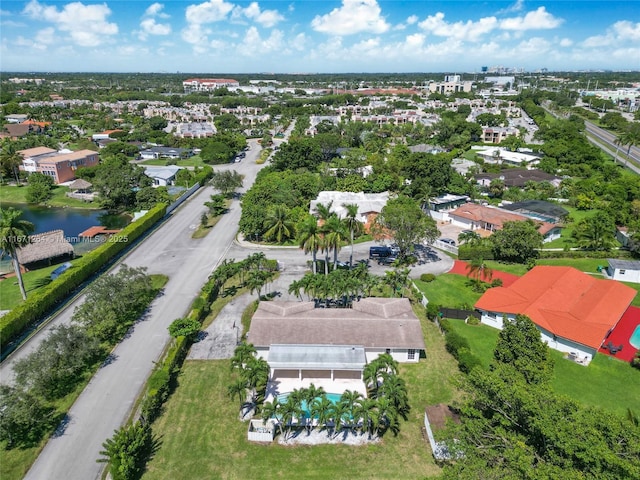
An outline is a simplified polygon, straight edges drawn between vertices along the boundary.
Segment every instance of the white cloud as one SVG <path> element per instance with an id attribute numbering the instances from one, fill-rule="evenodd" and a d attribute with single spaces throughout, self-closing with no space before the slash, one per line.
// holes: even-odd
<path id="1" fill-rule="evenodd" d="M 240 44 L 237 45 L 237 50 L 241 55 L 248 56 L 259 56 L 275 52 L 280 52 L 285 48 L 284 37 L 283 33 L 278 30 L 273 30 L 268 38 L 263 39 L 255 26 L 250 26 Z"/>
<path id="2" fill-rule="evenodd" d="M 418 22 L 419 18 L 417 15 L 411 15 L 411 16 L 407 18 L 406 22 L 408 25 L 412 25 Z"/>
<path id="3" fill-rule="evenodd" d="M 144 16 L 148 17 L 152 17 L 169 18 L 169 15 L 161 11 L 164 9 L 164 5 L 156 2 L 149 6 L 146 10 L 144 14 Z"/>
<path id="4" fill-rule="evenodd" d="M 60 31 L 67 32 L 73 43 L 79 46 L 88 47 L 98 46 L 108 41 L 109 37 L 118 33 L 118 26 L 114 23 L 107 22 L 107 17 L 112 13 L 106 4 L 98 5 L 85 5 L 79 2 L 68 3 L 60 10 L 54 6 L 46 6 L 35 0 L 31 0 L 22 12 L 33 19 L 52 23 Z"/>
<path id="5" fill-rule="evenodd" d="M 513 30 L 522 31 L 529 30 L 552 29 L 557 27 L 562 24 L 564 20 L 553 16 L 543 6 L 536 9 L 538 10 L 528 12 L 524 17 L 520 16 L 505 19 L 500 22 L 500 28 L 506 30 Z"/>
<path id="6" fill-rule="evenodd" d="M 496 14 L 502 14 L 516 12 L 523 10 L 524 6 L 524 0 L 518 0 L 513 4 L 504 9 L 499 10 Z"/>
<path id="7" fill-rule="evenodd" d="M 451 38 L 459 40 L 476 41 L 483 35 L 489 33 L 497 27 L 498 22 L 495 17 L 484 17 L 475 22 L 472 21 L 449 23 L 444 20 L 445 15 L 440 11 L 434 15 L 429 16 L 424 20 L 418 24 L 419 27 L 429 33 L 439 36 Z"/>
<path id="8" fill-rule="evenodd" d="M 45 45 L 49 45 L 53 43 L 55 38 L 55 29 L 52 27 L 47 27 L 37 32 L 35 38 L 36 43 Z"/>
<path id="9" fill-rule="evenodd" d="M 284 19 L 284 17 L 276 10 L 261 10 L 257 2 L 252 2 L 248 7 L 244 8 L 236 6 L 233 11 L 233 18 L 239 18 L 243 16 L 258 23 L 266 28 L 271 28 Z"/>
<path id="10" fill-rule="evenodd" d="M 635 23 L 628 21 L 618 21 L 608 28 L 605 34 L 589 37 L 581 43 L 581 47 L 597 50 L 607 49 L 611 49 L 615 47 L 626 47 L 627 45 L 633 50 L 637 50 L 637 46 L 640 39 L 640 23 Z M 630 59 L 635 57 L 628 57 Z"/>
<path id="11" fill-rule="evenodd" d="M 203 24 L 217 22 L 225 19 L 229 13 L 233 10 L 234 5 L 223 0 L 210 0 L 202 4 L 189 5 L 186 9 L 186 19 L 189 24 Z"/>
<path id="12" fill-rule="evenodd" d="M 330 13 L 321 16 L 317 16 L 312 20 L 311 25 L 314 30 L 319 32 L 342 36 L 365 32 L 380 34 L 389 30 L 390 26 L 381 15 L 381 10 L 376 0 L 342 0 L 342 7 L 333 9 Z"/>
<path id="13" fill-rule="evenodd" d="M 560 40 L 559 45 L 562 47 L 568 47 L 572 45 L 573 45 L 574 42 L 570 39 L 568 38 L 564 38 Z"/>

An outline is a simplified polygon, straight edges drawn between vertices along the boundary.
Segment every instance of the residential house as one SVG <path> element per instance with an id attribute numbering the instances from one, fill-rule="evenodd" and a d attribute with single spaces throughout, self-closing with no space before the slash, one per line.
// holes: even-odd
<path id="1" fill-rule="evenodd" d="M 191 149 L 160 146 L 155 146 L 142 150 L 140 153 L 140 157 L 143 159 L 156 159 L 163 158 L 176 159 L 187 158 L 193 155 L 192 151 Z"/>
<path id="2" fill-rule="evenodd" d="M 437 212 L 453 210 L 469 202 L 469 197 L 464 195 L 445 194 L 438 197 L 430 198 L 428 201 L 428 209 Z"/>
<path id="3" fill-rule="evenodd" d="M 509 136 L 519 136 L 519 130 L 514 127 L 494 127 L 482 126 L 482 142 L 487 143 L 499 144 Z"/>
<path id="4" fill-rule="evenodd" d="M 502 208 L 526 216 L 535 220 L 539 220 L 555 224 L 560 223 L 569 215 L 568 211 L 560 206 L 550 202 L 539 200 L 528 200 L 519 202 L 509 203 L 504 202 Z"/>
<path id="5" fill-rule="evenodd" d="M 54 183 L 59 184 L 70 181 L 75 180 L 75 172 L 78 168 L 96 166 L 99 162 L 99 158 L 97 152 L 90 150 L 82 150 L 74 152 L 70 150 L 65 149 L 58 151 L 45 147 L 36 147 L 16 152 L 24 158 L 20 169 L 29 173 L 37 172 L 53 177 Z"/>
<path id="6" fill-rule="evenodd" d="M 487 206 L 471 203 L 467 203 L 452 211 L 448 212 L 448 216 L 452 224 L 469 230 L 484 230 L 488 232 L 493 232 L 501 229 L 506 221 L 523 221 L 530 220 L 529 217 L 503 209 L 491 206 Z M 544 243 L 549 242 L 560 237 L 562 226 L 544 221 L 538 221 L 534 220 L 540 233 L 542 234 Z"/>
<path id="7" fill-rule="evenodd" d="M 177 173 L 183 168 L 173 165 L 169 165 L 167 166 L 145 166 L 145 170 L 144 173 L 153 180 L 153 187 L 175 185 Z"/>
<path id="8" fill-rule="evenodd" d="M 625 282 L 640 283 L 640 261 L 634 260 L 608 259 L 608 267 L 602 271 L 611 279 Z"/>
<path id="9" fill-rule="evenodd" d="M 475 175 L 476 183 L 483 187 L 488 188 L 494 179 L 498 179 L 502 180 L 506 188 L 514 187 L 521 188 L 525 187 L 528 182 L 534 182 L 536 183 L 547 182 L 557 188 L 562 183 L 562 178 L 556 176 L 537 169 L 515 168 L 510 168 L 497 173 L 480 173 Z"/>
<path id="10" fill-rule="evenodd" d="M 110 130 L 104 130 L 106 131 L 96 133 L 92 135 L 92 140 L 95 141 L 111 138 L 110 135 L 114 133 L 121 132 L 123 132 L 123 130 L 117 129 L 114 129 Z"/>
<path id="11" fill-rule="evenodd" d="M 486 163 L 491 164 L 509 165 L 519 167 L 530 166 L 538 164 L 540 159 L 538 156 L 521 152 L 516 152 L 497 147 L 486 148 L 474 149 L 476 154 Z"/>
<path id="12" fill-rule="evenodd" d="M 310 205 L 310 213 L 314 213 L 318 204 L 328 205 L 331 204 L 331 210 L 335 212 L 339 218 L 344 218 L 347 211 L 343 204 L 356 204 L 358 207 L 357 220 L 364 224 L 367 231 L 376 217 L 387 203 L 389 199 L 389 192 L 385 192 L 373 194 L 369 194 L 362 192 L 321 191 L 315 200 L 311 200 Z"/>
<path id="13" fill-rule="evenodd" d="M 530 318 L 540 331 L 542 340 L 551 348 L 565 353 L 584 364 L 588 364 L 624 314 L 637 292 L 632 288 L 614 280 L 597 279 L 572 267 L 550 266 L 536 266 L 508 287 L 497 287 L 489 289 L 475 304 L 475 308 L 480 311 L 482 323 L 502 330 L 505 321 L 513 320 L 517 314 L 523 314 Z"/>

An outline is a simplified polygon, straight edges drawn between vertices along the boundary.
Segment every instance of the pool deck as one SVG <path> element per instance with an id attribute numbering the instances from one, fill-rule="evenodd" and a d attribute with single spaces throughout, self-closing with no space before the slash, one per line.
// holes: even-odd
<path id="1" fill-rule="evenodd" d="M 602 353 L 627 362 L 630 362 L 638 349 L 629 343 L 630 338 L 636 328 L 640 323 L 640 308 L 631 306 L 625 311 L 622 317 L 609 336 L 602 344 L 607 345 L 610 341 L 615 347 L 623 346 L 623 349 L 613 354 L 607 349 L 601 347 L 597 352 Z"/>
<path id="2" fill-rule="evenodd" d="M 270 401 L 279 395 L 293 391 L 295 389 L 308 388 L 312 382 L 318 388 L 322 387 L 327 393 L 334 393 L 341 394 L 347 390 L 354 390 L 366 397 L 367 393 L 365 385 L 361 380 L 349 379 L 340 379 L 332 380 L 325 378 L 305 378 L 301 380 L 290 378 L 278 378 L 273 381 L 269 381 L 266 391 L 265 400 Z"/>

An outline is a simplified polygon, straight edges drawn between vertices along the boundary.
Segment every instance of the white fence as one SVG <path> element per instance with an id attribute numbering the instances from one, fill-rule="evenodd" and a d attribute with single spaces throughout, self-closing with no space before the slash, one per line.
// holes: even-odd
<path id="1" fill-rule="evenodd" d="M 443 242 L 439 240 L 434 240 L 433 245 L 434 247 L 447 252 L 457 255 L 458 253 L 458 247 L 445 242 Z"/>
<path id="2" fill-rule="evenodd" d="M 248 440 L 258 442 L 272 442 L 274 438 L 275 434 L 275 427 L 272 421 L 269 421 L 265 424 L 262 420 L 258 419 L 251 419 L 249 423 L 248 432 Z"/>

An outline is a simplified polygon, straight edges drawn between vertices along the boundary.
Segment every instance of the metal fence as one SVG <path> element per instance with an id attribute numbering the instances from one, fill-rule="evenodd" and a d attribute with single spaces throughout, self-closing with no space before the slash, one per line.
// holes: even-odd
<path id="1" fill-rule="evenodd" d="M 460 319 L 465 319 L 471 316 L 475 317 L 479 319 L 481 318 L 481 314 L 474 310 L 469 310 L 446 308 L 441 308 L 439 313 L 441 313 L 443 318 Z"/>
<path id="2" fill-rule="evenodd" d="M 175 201 L 167 207 L 166 214 L 170 213 L 183 203 L 189 197 L 200 188 L 200 185 L 197 181 L 194 185 L 187 190 Z"/>

